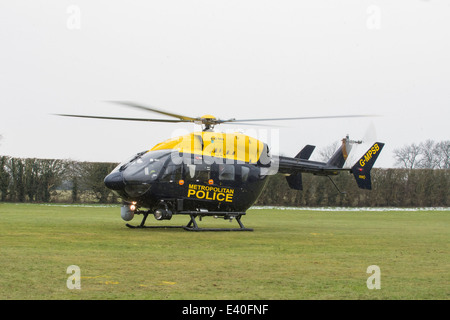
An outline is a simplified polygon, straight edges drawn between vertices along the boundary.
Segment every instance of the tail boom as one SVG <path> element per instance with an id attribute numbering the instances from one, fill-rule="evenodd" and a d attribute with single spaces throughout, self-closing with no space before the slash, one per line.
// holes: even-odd
<path id="1" fill-rule="evenodd" d="M 294 158 L 279 156 L 279 173 L 287 175 L 286 179 L 291 189 L 298 190 L 302 190 L 303 186 L 302 181 L 302 173 L 308 173 L 323 176 L 331 176 L 336 175 L 343 171 L 349 172 L 353 174 L 359 188 L 368 190 L 372 189 L 371 176 L 371 170 L 385 143 L 375 142 L 351 168 L 342 168 L 347 157 L 347 153 L 350 148 L 344 143 L 332 157 L 328 162 L 309 161 L 309 156 L 313 150 L 309 150 L 300 156 L 300 153 Z"/>

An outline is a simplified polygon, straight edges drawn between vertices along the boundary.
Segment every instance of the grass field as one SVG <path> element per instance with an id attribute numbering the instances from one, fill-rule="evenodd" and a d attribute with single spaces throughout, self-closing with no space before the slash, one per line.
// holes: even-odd
<path id="1" fill-rule="evenodd" d="M 206 300 L 225 299 L 279 299 L 283 300 L 302 299 L 448 299 L 450 295 L 449 281 L 450 277 L 450 211 L 327 211 L 251 209 L 242 220 L 247 227 L 255 228 L 255 232 L 190 232 L 179 229 L 128 229 L 121 220 L 119 207 L 42 205 L 0 203 L 0 299 L 202 299 Z M 69 265 L 79 266 L 81 273 L 81 289 L 68 290 L 66 283 L 69 276 L 66 271 Z M 380 269 L 381 289 L 368 290 L 366 282 L 368 277 L 367 267 L 376 264 Z M 206 218 L 198 225 L 228 227 L 230 223 L 221 219 Z M 187 224 L 188 217 L 176 216 L 168 223 L 176 225 Z M 148 224 L 162 224 L 149 216 Z M 138 216 L 134 224 L 141 222 Z"/>

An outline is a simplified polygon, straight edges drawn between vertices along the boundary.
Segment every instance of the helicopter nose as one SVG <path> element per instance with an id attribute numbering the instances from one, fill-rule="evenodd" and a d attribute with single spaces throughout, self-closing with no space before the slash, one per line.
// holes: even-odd
<path id="1" fill-rule="evenodd" d="M 107 188 L 111 189 L 112 190 L 123 190 L 125 186 L 125 184 L 123 180 L 123 177 L 122 172 L 114 172 L 105 177 L 104 182 Z"/>

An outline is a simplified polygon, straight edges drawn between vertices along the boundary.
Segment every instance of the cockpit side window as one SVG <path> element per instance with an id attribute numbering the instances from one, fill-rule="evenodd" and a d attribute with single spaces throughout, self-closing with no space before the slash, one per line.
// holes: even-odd
<path id="1" fill-rule="evenodd" d="M 145 154 L 149 151 L 147 150 L 148 151 L 144 151 L 140 152 L 124 161 L 118 165 L 117 169 L 120 171 L 122 171 L 130 164 L 135 161 L 139 159 Z"/>
<path id="2" fill-rule="evenodd" d="M 151 151 L 141 155 L 139 154 L 128 163 L 122 166 L 120 170 L 123 171 L 124 180 L 129 183 L 141 183 L 150 182 L 156 180 L 159 176 L 170 154 L 166 151 L 164 152 L 158 151 Z"/>

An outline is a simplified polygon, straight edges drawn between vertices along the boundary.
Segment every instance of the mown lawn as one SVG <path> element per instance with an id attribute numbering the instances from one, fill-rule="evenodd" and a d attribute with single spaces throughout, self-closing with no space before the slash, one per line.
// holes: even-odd
<path id="1" fill-rule="evenodd" d="M 242 220 L 247 227 L 254 228 L 255 232 L 191 232 L 180 229 L 129 229 L 121 219 L 119 207 L 42 205 L 36 204 L 12 204 L 0 203 L 0 299 L 203 299 L 212 300 L 279 299 L 283 300 L 304 299 L 448 299 L 450 295 L 450 211 L 416 211 L 357 212 L 257 209 L 249 210 Z M 368 290 L 366 282 L 368 277 L 367 268 L 372 265 L 380 266 L 381 289 Z M 81 289 L 68 289 L 66 283 L 69 276 L 66 272 L 69 265 L 79 266 L 81 273 Z M 206 218 L 198 225 L 225 227 L 238 225 L 221 219 Z M 184 225 L 189 218 L 176 215 L 170 222 L 160 222 L 148 217 L 148 224 Z M 138 224 L 141 217 L 137 217 L 133 223 Z"/>

